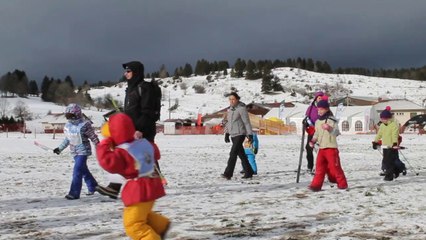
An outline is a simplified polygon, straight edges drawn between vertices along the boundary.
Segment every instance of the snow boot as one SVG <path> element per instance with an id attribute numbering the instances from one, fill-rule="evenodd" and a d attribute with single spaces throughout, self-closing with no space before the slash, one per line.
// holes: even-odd
<path id="1" fill-rule="evenodd" d="M 75 200 L 79 199 L 79 197 L 75 197 L 69 194 L 64 197 L 68 200 Z"/>
<path id="2" fill-rule="evenodd" d="M 96 186 L 95 190 L 102 195 L 107 196 L 113 199 L 118 199 L 118 196 L 119 192 L 112 188 L 108 186 L 109 187 L 104 187 L 99 185 L 97 186 Z"/>

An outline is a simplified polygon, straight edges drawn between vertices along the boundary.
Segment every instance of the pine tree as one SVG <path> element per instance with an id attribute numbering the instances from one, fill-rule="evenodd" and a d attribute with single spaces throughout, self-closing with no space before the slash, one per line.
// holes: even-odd
<path id="1" fill-rule="evenodd" d="M 273 79 L 273 76 L 271 72 L 271 67 L 273 66 L 265 66 L 264 69 L 262 79 L 261 87 L 261 91 L 264 93 L 269 93 L 271 92 L 273 88 L 273 84 L 271 80 Z"/>
<path id="2" fill-rule="evenodd" d="M 52 100 L 48 99 L 48 91 L 51 83 L 50 79 L 46 76 L 45 76 L 42 81 L 41 88 L 41 99 L 44 101 L 50 101 Z"/>
<path id="3" fill-rule="evenodd" d="M 165 65 L 163 63 L 160 68 L 159 74 L 159 78 L 163 79 L 167 77 L 169 77 L 169 73 L 168 73 Z"/>
<path id="4" fill-rule="evenodd" d="M 245 78 L 251 80 L 256 79 L 255 74 L 255 70 L 256 66 L 254 62 L 252 60 L 248 60 L 247 63 L 246 68 L 245 66 L 246 76 Z"/>
<path id="5" fill-rule="evenodd" d="M 186 63 L 183 69 L 183 71 L 182 75 L 186 77 L 190 77 L 193 73 L 193 71 L 192 66 L 188 63 Z"/>
<path id="6" fill-rule="evenodd" d="M 69 84 L 69 85 L 72 89 L 76 89 L 75 88 L 72 78 L 68 75 L 67 75 L 64 80 L 64 82 Z"/>
<path id="7" fill-rule="evenodd" d="M 246 65 L 245 61 L 239 58 L 238 58 L 235 63 L 234 66 L 234 72 L 235 70 L 236 77 L 243 77 L 243 73 L 246 66 Z"/>
<path id="8" fill-rule="evenodd" d="M 29 94 L 38 96 L 39 92 L 38 86 L 36 81 L 35 80 L 31 80 L 29 83 Z"/>

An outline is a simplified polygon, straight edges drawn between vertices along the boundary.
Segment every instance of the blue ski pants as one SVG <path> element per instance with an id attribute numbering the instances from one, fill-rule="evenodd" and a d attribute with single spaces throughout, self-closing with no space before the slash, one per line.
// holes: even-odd
<path id="1" fill-rule="evenodd" d="M 82 184 L 83 178 L 85 182 L 89 192 L 93 192 L 95 191 L 95 187 L 98 185 L 96 180 L 95 179 L 92 175 L 87 166 L 87 155 L 77 155 L 73 157 L 75 162 L 74 164 L 72 181 L 70 189 L 69 194 L 70 195 L 74 196 L 75 198 L 79 198 L 81 192 Z"/>

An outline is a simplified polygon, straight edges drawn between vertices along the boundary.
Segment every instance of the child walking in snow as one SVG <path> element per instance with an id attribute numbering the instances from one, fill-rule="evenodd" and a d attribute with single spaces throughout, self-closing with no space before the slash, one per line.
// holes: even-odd
<path id="1" fill-rule="evenodd" d="M 321 191 L 325 176 L 327 174 L 329 181 L 333 183 L 337 183 L 338 189 L 345 189 L 348 187 L 345 175 L 341 166 L 339 154 L 336 137 L 337 137 L 338 129 L 337 122 L 329 108 L 329 104 L 327 100 L 320 100 L 317 104 L 319 118 L 315 123 L 315 132 L 313 138 L 309 143 L 312 148 L 315 146 L 315 142 L 319 144 L 319 150 L 317 155 L 315 175 L 309 187 L 313 191 Z"/>
<path id="2" fill-rule="evenodd" d="M 66 107 L 65 116 L 68 121 L 65 125 L 64 130 L 65 138 L 59 146 L 52 151 L 59 155 L 66 147 L 70 146 L 70 150 L 74 160 L 73 177 L 69 193 L 65 197 L 66 199 L 71 200 L 79 199 L 82 186 L 82 180 L 84 179 L 88 189 L 88 195 L 93 195 L 96 186 L 98 185 L 97 182 L 89 170 L 87 164 L 87 157 L 91 155 L 91 147 L 89 139 L 96 145 L 100 142 L 90 122 L 84 119 L 83 120 L 81 109 L 77 104 L 70 104 Z"/>
<path id="3" fill-rule="evenodd" d="M 379 128 L 379 130 L 373 142 L 372 143 L 373 149 L 378 149 L 379 144 L 378 142 L 381 138 L 382 142 L 383 152 L 383 158 L 382 162 L 385 172 L 384 181 L 391 181 L 395 178 L 399 176 L 399 172 L 396 168 L 395 163 L 398 156 L 398 146 L 399 128 L 398 123 L 394 120 L 390 111 L 391 109 L 388 105 L 380 114 L 380 118 L 382 123 Z"/>
<path id="4" fill-rule="evenodd" d="M 259 141 L 256 133 L 253 132 L 253 139 L 254 140 L 250 141 L 250 138 L 246 137 L 245 141 L 243 142 L 244 150 L 254 174 L 255 175 L 257 175 L 257 166 L 255 158 L 258 151 L 259 145 Z M 244 173 L 244 171 L 241 172 Z"/>
<path id="5" fill-rule="evenodd" d="M 164 196 L 165 192 L 160 176 L 156 172 L 154 167 L 155 161 L 159 159 L 159 151 L 154 150 L 156 144 L 144 139 L 134 139 L 135 128 L 131 119 L 126 114 L 118 113 L 109 118 L 108 123 L 109 133 L 104 134 L 106 138 L 100 142 L 97 147 L 97 155 L 99 164 L 107 171 L 111 173 L 118 173 L 128 180 L 122 189 L 121 198 L 125 206 L 123 210 L 123 220 L 126 233 L 131 239 L 147 239 L 158 240 L 163 238 L 169 227 L 170 221 L 165 217 L 153 211 L 152 211 L 155 200 Z"/>

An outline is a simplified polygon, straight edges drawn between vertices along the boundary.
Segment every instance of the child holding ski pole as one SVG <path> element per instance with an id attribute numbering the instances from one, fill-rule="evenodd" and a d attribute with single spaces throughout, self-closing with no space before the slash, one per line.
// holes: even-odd
<path id="1" fill-rule="evenodd" d="M 303 123 L 305 126 L 306 131 L 307 135 L 307 143 L 305 147 L 306 151 L 307 167 L 308 172 L 312 174 L 313 173 L 314 161 L 313 149 L 309 144 L 309 143 L 312 139 L 315 132 L 315 123 L 318 118 L 318 114 L 317 103 L 322 99 L 326 100 L 328 99 L 326 95 L 321 91 L 319 91 L 314 94 L 314 98 L 311 104 L 306 111 L 305 116 Z"/>
<path id="2" fill-rule="evenodd" d="M 64 130 L 65 138 L 61 144 L 57 148 L 53 149 L 53 152 L 59 155 L 65 148 L 69 146 L 74 159 L 73 177 L 69 193 L 65 197 L 66 199 L 71 200 L 79 199 L 81 191 L 83 177 L 88 189 L 88 195 L 93 195 L 98 184 L 94 177 L 92 175 L 87 166 L 87 157 L 91 155 L 91 147 L 89 139 L 96 145 L 99 143 L 99 139 L 95 133 L 90 121 L 83 119 L 80 106 L 72 103 L 67 106 L 65 112 L 65 116 L 68 121 L 65 125 Z"/>
<path id="3" fill-rule="evenodd" d="M 152 210 L 155 200 L 164 196 L 165 192 L 161 179 L 155 169 L 155 164 L 156 158 L 159 158 L 159 152 L 156 154 L 152 143 L 145 139 L 134 139 L 135 128 L 130 117 L 122 113 L 113 114 L 109 119 L 108 124 L 109 133 L 105 134 L 106 138 L 97 146 L 97 155 L 99 164 L 107 171 L 111 173 L 117 173 L 123 176 L 127 181 L 122 190 L 121 198 L 125 206 L 123 210 L 123 220 L 126 233 L 131 239 L 149 239 L 158 240 L 163 238 L 169 227 L 170 221 L 165 217 L 153 211 Z"/>
<path id="4" fill-rule="evenodd" d="M 327 100 L 322 100 L 317 103 L 318 113 L 319 117 L 315 124 L 315 132 L 313 137 L 309 144 L 313 149 L 317 142 L 319 146 L 316 162 L 316 168 L 314 177 L 309 187 L 312 191 L 321 191 L 325 176 L 327 174 L 329 181 L 333 183 L 337 183 L 338 189 L 345 189 L 348 187 L 345 175 L 341 166 L 338 148 L 336 138 L 338 131 L 337 120 L 334 118 L 332 113 L 329 108 L 329 104 Z"/>
<path id="5" fill-rule="evenodd" d="M 398 157 L 398 146 L 399 128 L 397 122 L 393 118 L 392 114 L 390 111 L 391 109 L 388 105 L 380 114 L 380 118 L 382 123 L 379 128 L 379 130 L 372 144 L 373 149 L 378 149 L 379 144 L 378 142 L 381 138 L 383 149 L 383 167 L 385 171 L 385 176 L 383 180 L 388 181 L 393 181 L 394 177 L 398 177 L 399 173 L 396 169 L 395 162 Z"/>

